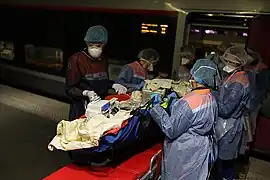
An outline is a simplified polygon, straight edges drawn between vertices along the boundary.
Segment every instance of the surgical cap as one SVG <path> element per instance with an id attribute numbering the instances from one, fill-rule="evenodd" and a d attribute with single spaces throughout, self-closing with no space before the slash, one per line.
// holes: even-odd
<path id="1" fill-rule="evenodd" d="M 225 41 L 221 43 L 217 48 L 218 51 L 222 53 L 226 52 L 226 50 L 230 48 L 231 46 L 232 48 L 232 44 L 228 42 Z"/>
<path id="2" fill-rule="evenodd" d="M 84 38 L 84 41 L 88 43 L 107 43 L 108 39 L 108 32 L 106 28 L 102 26 L 98 25 L 99 26 L 93 26 L 88 29 L 86 34 Z"/>
<path id="3" fill-rule="evenodd" d="M 159 61 L 159 55 L 157 51 L 151 48 L 147 48 L 149 49 L 145 49 L 139 52 L 138 57 L 139 59 L 143 59 L 148 61 L 155 62 Z"/>
<path id="4" fill-rule="evenodd" d="M 241 67 L 247 64 L 248 59 L 249 57 L 247 53 L 244 48 L 235 46 L 230 48 L 223 54 L 224 55 L 220 57 L 223 62 L 225 65 L 229 65 L 235 67 Z"/>
<path id="5" fill-rule="evenodd" d="M 210 60 L 206 59 L 200 59 L 196 61 L 196 62 L 193 66 L 190 73 L 195 80 L 197 82 L 206 86 L 211 87 L 215 87 L 216 83 L 219 82 L 219 79 L 217 67 L 215 63 Z"/>

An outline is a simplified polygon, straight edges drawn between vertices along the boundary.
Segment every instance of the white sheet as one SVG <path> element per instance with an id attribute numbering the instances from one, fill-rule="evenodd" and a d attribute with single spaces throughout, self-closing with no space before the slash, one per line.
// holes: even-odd
<path id="1" fill-rule="evenodd" d="M 71 121 L 67 121 L 63 120 L 57 124 L 57 134 L 49 144 L 48 147 L 49 150 L 52 151 L 56 149 L 65 151 L 78 149 L 89 148 L 99 145 L 99 139 L 105 132 L 114 128 L 121 127 L 122 122 L 126 120 L 131 117 L 130 112 L 120 110 L 115 116 L 108 118 L 102 115 L 96 115 L 95 117 L 82 119 L 78 119 Z"/>

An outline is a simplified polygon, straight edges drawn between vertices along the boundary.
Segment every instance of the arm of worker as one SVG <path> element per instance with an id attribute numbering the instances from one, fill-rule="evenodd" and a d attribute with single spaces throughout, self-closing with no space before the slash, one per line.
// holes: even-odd
<path id="1" fill-rule="evenodd" d="M 218 105 L 219 116 L 225 118 L 230 118 L 231 114 L 242 104 L 240 104 L 242 99 L 243 93 L 243 87 L 241 84 L 237 83 L 231 83 L 233 84 L 229 84 L 228 87 L 224 87 L 224 86 L 220 89 L 220 93 L 218 94 L 212 94 L 214 95 Z"/>
<path id="2" fill-rule="evenodd" d="M 68 64 L 68 66 L 66 78 L 65 90 L 67 95 L 75 99 L 87 99 L 83 94 L 84 89 L 81 89 L 79 84 L 82 77 L 81 78 L 81 73 L 79 68 L 78 65 L 78 55 L 74 55 L 70 57 Z M 90 90 L 89 88 L 88 90 Z"/>
<path id="3" fill-rule="evenodd" d="M 193 114 L 188 104 L 185 100 L 179 99 L 181 100 L 176 101 L 171 108 L 171 115 L 167 115 L 169 114 L 158 104 L 151 109 L 150 113 L 153 119 L 169 139 L 174 139 L 178 137 L 188 130 L 187 129 L 191 126 L 192 122 L 190 121 L 192 118 Z"/>
<path id="4" fill-rule="evenodd" d="M 133 75 L 134 75 L 133 71 L 131 67 L 127 65 L 125 65 L 122 69 L 115 82 L 115 83 L 120 84 L 124 86 L 128 89 L 129 92 L 132 92 L 138 90 L 136 84 L 132 84 L 131 82 L 132 82 Z"/>

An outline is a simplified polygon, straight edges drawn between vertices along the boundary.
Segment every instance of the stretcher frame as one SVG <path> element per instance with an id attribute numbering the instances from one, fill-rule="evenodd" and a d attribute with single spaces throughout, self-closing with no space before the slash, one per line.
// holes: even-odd
<path id="1" fill-rule="evenodd" d="M 139 180 L 146 180 L 155 178 L 154 179 L 154 180 L 158 180 L 160 177 L 159 169 L 160 169 L 162 154 L 162 150 L 160 150 L 155 154 L 153 155 L 150 161 L 149 165 L 149 169 L 146 173 L 146 174 L 142 176 L 143 177 L 136 179 Z"/>
<path id="2" fill-rule="evenodd" d="M 137 172 L 132 169 L 132 166 L 130 170 L 129 169 L 123 170 L 132 174 L 129 178 L 118 177 L 120 176 L 114 177 L 114 179 L 119 179 L 117 178 L 128 180 L 160 180 L 160 167 L 162 155 L 162 150 L 160 149 L 156 149 L 155 154 L 150 156 L 151 157 L 150 162 L 146 162 L 147 163 L 143 165 L 145 166 L 148 163 L 149 163 L 149 167 L 147 171 L 145 173 L 145 171 L 146 169 L 143 170 L 144 172 Z M 42 179 L 46 180 L 50 180 L 63 179 L 63 172 L 67 170 L 63 170 L 61 169 L 68 168 L 69 170 L 68 166 L 66 166 L 62 168 Z M 90 171 L 90 175 L 89 173 L 87 173 L 87 178 L 85 175 L 81 178 L 84 179 L 90 179 L 94 178 L 95 179 L 99 179 L 99 176 L 94 176 L 96 175 L 92 174 L 90 169 L 89 168 L 85 168 L 81 170 L 84 172 L 88 172 Z M 112 179 L 109 177 L 107 178 L 103 176 L 102 180 L 103 179 Z M 78 173 L 78 169 L 77 169 L 74 171 L 72 170 L 73 172 Z M 70 168 L 73 169 L 75 168 L 73 167 Z M 54 175 L 54 174 L 58 174 L 59 175 Z M 72 179 L 74 178 L 70 178 L 70 180 Z M 150 159 L 148 158 L 147 157 L 148 160 L 147 161 Z M 140 165 L 142 165 L 141 162 Z M 76 177 L 78 176 L 77 174 Z M 89 178 L 88 176 L 89 174 Z"/>

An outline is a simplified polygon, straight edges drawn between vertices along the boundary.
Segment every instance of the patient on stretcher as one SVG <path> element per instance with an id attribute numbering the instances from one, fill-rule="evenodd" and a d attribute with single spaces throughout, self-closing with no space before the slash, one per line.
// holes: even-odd
<path id="1" fill-rule="evenodd" d="M 53 139 L 48 146 L 48 150 L 52 151 L 55 149 L 66 151 L 94 147 L 99 145 L 99 139 L 109 130 L 116 128 L 120 128 L 123 122 L 131 117 L 130 112 L 121 110 L 113 116 L 107 117 L 102 114 L 95 115 L 94 117 L 88 118 L 78 119 L 71 121 L 72 122 L 63 120 L 57 124 L 57 135 Z"/>

